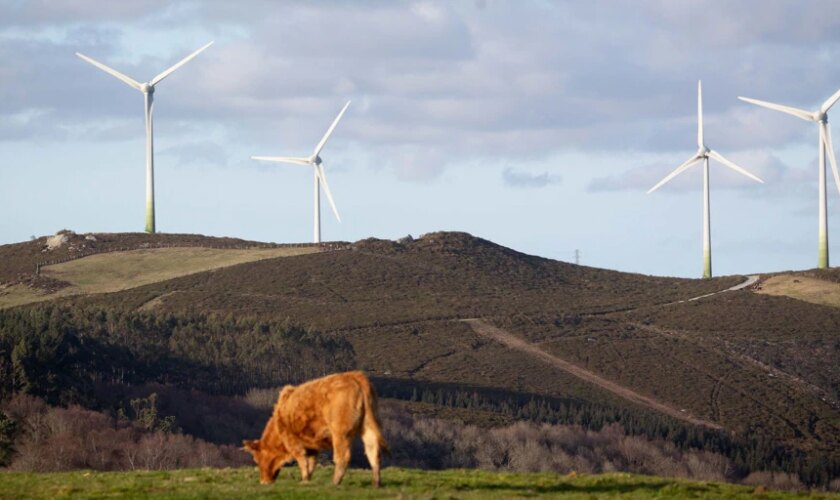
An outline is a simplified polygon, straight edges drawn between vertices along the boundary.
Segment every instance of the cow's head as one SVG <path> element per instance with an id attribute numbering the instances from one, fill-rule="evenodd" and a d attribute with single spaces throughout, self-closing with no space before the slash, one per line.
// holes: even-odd
<path id="1" fill-rule="evenodd" d="M 285 448 L 282 444 L 276 446 L 268 447 L 263 445 L 260 440 L 244 440 L 242 449 L 252 454 L 254 460 L 259 467 L 260 475 L 260 482 L 263 484 L 270 484 L 274 482 L 279 474 L 281 468 L 292 460 L 291 454 Z"/>

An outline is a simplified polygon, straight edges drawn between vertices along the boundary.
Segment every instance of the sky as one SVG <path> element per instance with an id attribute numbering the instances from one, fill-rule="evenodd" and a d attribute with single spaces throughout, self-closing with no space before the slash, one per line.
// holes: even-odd
<path id="1" fill-rule="evenodd" d="M 341 216 L 339 224 L 322 195 L 322 239 L 354 241 L 369 237 L 393 239 L 436 231 L 464 231 L 529 254 L 572 262 L 578 249 L 581 264 L 653 275 L 699 277 L 702 273 L 702 168 L 698 165 L 649 196 L 646 191 L 697 151 L 697 81 L 702 79 L 706 144 L 766 181 L 760 185 L 712 161 L 711 180 L 713 269 L 717 275 L 813 268 L 817 262 L 817 125 L 736 100 L 741 95 L 813 110 L 840 88 L 840 2 L 829 0 L 798 1 L 626 0 L 567 2 L 475 0 L 446 2 L 104 1 L 0 0 L 0 245 L 70 229 L 79 232 L 140 232 L 145 224 L 145 136 L 142 94 L 74 56 L 78 51 L 145 82 L 211 40 L 211 47 L 156 86 L 154 118 L 157 229 L 167 233 L 193 233 L 277 242 L 312 241 L 313 181 L 310 167 L 256 162 L 249 156 L 308 156 L 346 100 L 353 102 L 321 155 L 330 187 Z M 840 264 L 840 197 L 829 172 L 829 242 L 833 259 Z"/>

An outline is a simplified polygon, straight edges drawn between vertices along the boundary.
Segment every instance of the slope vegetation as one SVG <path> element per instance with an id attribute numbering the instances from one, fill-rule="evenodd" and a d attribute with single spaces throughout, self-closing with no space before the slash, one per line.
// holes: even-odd
<path id="1" fill-rule="evenodd" d="M 247 314 L 278 318 L 292 317 L 321 330 L 342 330 L 420 321 L 540 313 L 597 314 L 673 302 L 724 289 L 743 280 L 737 277 L 696 280 L 652 277 L 591 268 L 525 255 L 462 233 L 435 233 L 403 244 L 388 241 L 367 240 L 354 244 L 349 251 L 300 256 L 281 265 L 273 259 L 172 280 L 108 297 L 105 303 L 135 308 L 155 297 L 168 294 L 160 303 L 159 311 L 172 312 L 184 310 L 199 302 L 206 312 Z"/>
<path id="2" fill-rule="evenodd" d="M 43 310 L 40 315 L 85 318 L 73 327 L 80 332 L 94 327 L 99 316 L 124 318 L 126 325 L 160 324 L 163 332 L 180 321 L 237 324 L 217 331 L 250 332 L 249 347 L 258 341 L 262 324 L 285 325 L 338 342 L 354 359 L 341 361 L 371 373 L 382 395 L 468 411 L 496 412 L 506 418 L 595 426 L 618 422 L 631 432 L 666 438 L 681 446 L 701 446 L 727 455 L 747 470 L 774 467 L 801 473 L 804 480 L 818 482 L 840 472 L 840 321 L 840 309 L 780 296 L 760 295 L 748 289 L 721 293 L 688 302 L 692 298 L 723 291 L 745 280 L 738 276 L 701 280 L 654 277 L 585 267 L 526 255 L 463 233 L 433 233 L 412 241 L 363 240 L 340 250 L 247 262 L 143 285 L 107 294 L 90 294 L 56 299 L 59 312 Z M 221 336 L 202 363 L 240 373 L 250 357 Z M 172 381 L 158 366 L 135 369 L 145 377 L 137 383 Z M 141 344 L 116 325 L 106 329 L 108 343 Z M 283 384 L 282 374 L 273 372 L 260 379 L 261 384 Z M 337 368 L 328 355 L 319 356 L 322 372 Z M 241 388 L 248 385 L 231 379 L 226 387 Z M 485 327 L 475 329 L 464 320 L 476 320 Z M 700 431 L 685 421 L 707 424 Z M 176 341 L 188 343 L 186 332 Z M 504 338 L 486 333 L 504 331 Z M 833 275 L 819 277 L 828 283 Z"/>
<path id="3" fill-rule="evenodd" d="M 224 249 L 193 247 L 175 247 L 134 250 L 97 254 L 57 264 L 42 267 L 41 276 L 67 284 L 53 292 L 35 289 L 23 284 L 12 285 L 0 293 L 0 308 L 14 306 L 72 295 L 106 293 L 128 289 L 177 277 L 263 259 L 299 255 L 318 251 L 317 247 L 293 247 L 238 249 Z"/>
<path id="4" fill-rule="evenodd" d="M 678 412 L 741 433 L 772 438 L 789 445 L 832 452 L 840 447 L 840 414 L 836 403 L 840 378 L 837 365 L 840 311 L 783 297 L 758 296 L 745 289 L 690 302 L 676 302 L 725 289 L 742 281 L 743 277 L 696 280 L 651 277 L 590 268 L 525 255 L 462 233 L 436 233 L 403 243 L 365 239 L 347 251 L 299 256 L 280 265 L 272 259 L 179 278 L 95 299 L 97 303 L 132 310 L 154 301 L 156 313 L 181 314 L 196 309 L 217 314 L 243 314 L 276 320 L 292 319 L 318 331 L 327 332 L 353 343 L 358 366 L 378 376 L 492 387 L 555 397 L 572 397 L 614 405 L 640 406 L 640 399 L 630 401 L 554 365 L 536 362 L 532 355 L 476 333 L 460 320 L 479 318 L 518 335 L 539 349 L 649 399 L 663 403 Z"/>
<path id="5" fill-rule="evenodd" d="M 226 238 L 212 238 L 191 235 L 101 234 L 78 235 L 71 232 L 63 232 L 50 239 L 42 238 L 27 243 L 0 246 L 0 308 L 9 307 L 71 295 L 113 292 L 186 275 L 266 258 L 292 256 L 319 251 L 320 247 L 313 245 L 270 245 Z"/>

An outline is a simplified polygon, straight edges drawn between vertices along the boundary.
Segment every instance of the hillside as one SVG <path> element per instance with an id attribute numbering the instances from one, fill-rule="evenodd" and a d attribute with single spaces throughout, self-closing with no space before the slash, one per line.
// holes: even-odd
<path id="1" fill-rule="evenodd" d="M 82 376 L 117 384 L 130 374 L 134 384 L 166 383 L 224 394 L 238 394 L 250 387 L 276 386 L 315 371 L 357 366 L 371 373 L 382 396 L 428 402 L 447 415 L 448 408 L 512 418 L 594 427 L 618 421 L 631 433 L 669 439 L 679 446 L 698 446 L 729 456 L 743 470 L 777 467 L 798 472 L 805 480 L 824 481 L 840 473 L 840 367 L 840 309 L 783 296 L 760 295 L 748 290 L 721 293 L 698 300 L 687 300 L 723 290 L 744 281 L 744 276 L 697 280 L 654 277 L 592 268 L 526 255 L 463 233 L 435 233 L 399 242 L 367 239 L 330 251 L 245 262 L 149 283 L 110 293 L 59 297 L 38 309 L 45 326 L 35 326 L 26 307 L 6 312 L 8 329 L 44 328 L 58 314 L 72 331 L 84 332 L 105 353 L 117 348 L 129 372 L 84 371 Z M 260 331 L 292 332 L 292 327 L 308 333 L 284 333 L 274 350 L 295 341 L 318 366 L 294 365 L 292 372 L 276 366 L 258 368 L 243 349 L 259 346 Z M 40 257 L 41 245 L 27 244 L 0 246 L 0 256 L 15 254 L 14 262 L 31 264 Z M 15 275 L 19 285 L 24 266 L 7 266 L 6 276 Z M 186 240 L 192 245 L 224 247 L 219 241 Z M 185 363 L 203 375 L 170 371 Z M 45 265 L 40 278 L 59 275 Z M 134 254 L 126 251 L 113 256 L 131 260 Z M 132 234 L 134 248 L 147 242 Z"/>
<path id="2" fill-rule="evenodd" d="M 0 246 L 0 309 L 71 295 L 112 292 L 195 273 L 266 258 L 298 255 L 330 248 L 331 244 L 321 245 L 301 244 L 285 245 L 261 243 L 229 238 L 217 238 L 198 235 L 129 233 L 100 233 L 80 235 L 64 229 L 52 237 L 40 237 L 24 243 Z"/>
<path id="3" fill-rule="evenodd" d="M 742 281 L 739 277 L 698 280 L 651 277 L 586 267 L 525 255 L 462 233 L 436 233 L 405 243 L 376 240 L 364 240 L 350 246 L 348 251 L 302 256 L 286 261 L 267 260 L 167 281 L 95 300 L 109 305 L 134 308 L 155 298 L 159 312 L 184 311 L 199 303 L 203 312 L 249 314 L 264 318 L 281 319 L 289 317 L 321 330 L 342 330 L 416 321 L 543 313 L 594 314 L 667 303 L 721 290 Z"/>
<path id="4" fill-rule="evenodd" d="M 814 270 L 809 272 L 791 273 L 784 273 L 768 277 L 763 280 L 758 291 L 764 294 L 779 296 L 784 296 L 816 304 L 840 307 L 840 283 L 838 283 L 836 274 L 822 270 Z"/>
<path id="5" fill-rule="evenodd" d="M 727 288 L 743 278 L 696 280 L 651 277 L 584 267 L 525 255 L 464 234 L 441 233 L 402 243 L 366 239 L 351 246 L 349 251 L 257 262 L 184 277 L 86 301 L 126 309 L 146 308 L 153 302 L 156 313 L 177 314 L 199 311 L 281 320 L 290 318 L 320 332 L 328 332 L 352 342 L 359 366 L 379 376 L 481 385 L 552 396 L 616 401 L 616 395 L 520 350 L 513 350 L 474 331 L 463 319 L 482 318 L 539 345 L 539 349 L 672 407 L 688 417 L 740 431 L 752 427 L 790 442 L 824 443 L 829 450 L 840 436 L 836 401 L 840 398 L 840 374 L 831 359 L 835 357 L 840 311 L 782 298 L 771 301 L 746 291 L 680 304 L 665 305 Z M 795 334 L 781 347 L 768 341 Z"/>

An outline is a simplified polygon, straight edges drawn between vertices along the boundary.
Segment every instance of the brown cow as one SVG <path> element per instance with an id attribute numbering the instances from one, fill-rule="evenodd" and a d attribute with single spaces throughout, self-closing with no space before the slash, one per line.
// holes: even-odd
<path id="1" fill-rule="evenodd" d="M 332 447 L 335 466 L 333 481 L 336 485 L 341 482 L 350 460 L 352 441 L 360 435 L 365 447 L 365 452 L 373 472 L 373 485 L 378 488 L 380 481 L 379 447 L 390 453 L 381 433 L 377 417 L 377 401 L 375 392 L 368 379 L 361 371 L 334 374 L 310 381 L 298 386 L 287 385 L 281 390 L 271 418 L 268 422 L 260 439 L 243 441 L 244 449 L 251 453 L 260 470 L 260 483 L 267 484 L 274 482 L 282 466 L 296 459 L 301 471 L 302 481 L 308 481 L 315 467 L 318 451 Z"/>

